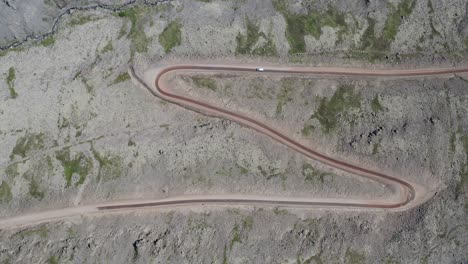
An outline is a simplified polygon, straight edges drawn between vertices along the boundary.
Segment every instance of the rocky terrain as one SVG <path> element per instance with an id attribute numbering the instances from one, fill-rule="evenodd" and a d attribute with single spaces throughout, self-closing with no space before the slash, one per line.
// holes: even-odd
<path id="1" fill-rule="evenodd" d="M 3 0 L 0 6 L 0 218 L 45 210 L 119 199 L 155 198 L 184 194 L 217 193 L 248 193 L 327 197 L 384 197 L 390 192 L 382 186 L 304 158 L 267 138 L 229 121 L 204 116 L 165 102 L 136 87 L 130 80 L 127 69 L 134 64 L 140 74 L 151 65 L 191 62 L 349 66 L 392 68 L 467 66 L 468 40 L 468 4 L 467 0 L 324 1 L 288 1 L 222 0 L 184 1 L 80 1 L 48 0 L 31 2 Z M 189 73 L 174 76 L 170 81 L 175 89 L 266 121 L 329 155 L 391 173 L 425 186 L 435 197 L 418 207 L 402 212 L 321 209 L 304 211 L 296 208 L 203 207 L 156 211 L 150 209 L 118 214 L 87 216 L 25 228 L 0 230 L 0 261 L 7 263 L 149 263 L 468 263 L 468 224 L 468 75 L 456 75 L 433 78 L 366 79 L 270 75 L 216 74 Z"/>

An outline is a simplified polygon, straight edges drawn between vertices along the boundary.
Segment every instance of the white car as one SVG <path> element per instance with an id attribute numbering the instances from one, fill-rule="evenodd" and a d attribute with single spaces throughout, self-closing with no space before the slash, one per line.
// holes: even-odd
<path id="1" fill-rule="evenodd" d="M 256 71 L 259 72 L 263 72 L 264 70 L 264 68 L 256 68 Z"/>

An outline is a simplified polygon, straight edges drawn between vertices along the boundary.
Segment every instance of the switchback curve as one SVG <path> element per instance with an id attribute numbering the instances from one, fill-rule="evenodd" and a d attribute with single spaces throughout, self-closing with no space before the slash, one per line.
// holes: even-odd
<path id="1" fill-rule="evenodd" d="M 184 196 L 147 200 L 136 200 L 105 202 L 98 204 L 72 207 L 26 214 L 0 219 L 0 229 L 7 229 L 33 225 L 46 222 L 72 218 L 83 215 L 93 215 L 120 212 L 142 208 L 171 208 L 183 206 L 218 205 L 248 205 L 271 206 L 285 206 L 307 208 L 313 207 L 352 208 L 365 208 L 391 210 L 403 210 L 416 206 L 428 197 L 420 193 L 425 191 L 407 180 L 377 172 L 324 155 L 301 144 L 267 125 L 246 116 L 202 102 L 189 98 L 173 94 L 162 85 L 161 78 L 164 74 L 177 70 L 254 72 L 257 68 L 248 66 L 200 65 L 176 65 L 172 66 L 154 69 L 145 74 L 146 82 L 136 75 L 134 69 L 130 67 L 129 72 L 133 80 L 156 96 L 160 98 L 198 112 L 232 120 L 266 135 L 294 150 L 298 151 L 307 157 L 317 160 L 336 168 L 384 183 L 396 189 L 401 193 L 398 201 L 389 202 L 381 201 L 376 203 L 368 200 L 330 199 L 309 199 L 298 197 L 277 197 L 231 194 Z M 468 68 L 408 70 L 371 70 L 340 68 L 300 68 L 271 67 L 263 69 L 268 72 L 291 74 L 302 74 L 369 77 L 408 77 L 442 75 L 461 73 L 468 73 Z"/>
<path id="2" fill-rule="evenodd" d="M 244 115 L 219 107 L 192 98 L 171 93 L 161 80 L 164 75 L 170 72 L 184 70 L 219 72 L 256 72 L 258 68 L 247 66 L 205 65 L 176 65 L 157 69 L 151 74 L 155 74 L 154 81 L 148 80 L 154 87 L 149 86 L 135 74 L 133 68 L 130 69 L 130 73 L 133 78 L 146 88 L 154 95 L 162 99 L 182 106 L 195 111 L 218 117 L 225 118 L 251 128 L 270 137 L 292 149 L 297 151 L 308 157 L 319 161 L 336 168 L 378 181 L 401 191 L 401 200 L 392 203 L 384 202 L 377 203 L 373 202 L 366 202 L 344 201 L 336 202 L 336 198 L 329 201 L 315 201 L 312 199 L 307 203 L 300 205 L 323 206 L 366 207 L 383 209 L 388 208 L 398 208 L 403 207 L 415 200 L 416 194 L 416 190 L 411 183 L 403 179 L 388 175 L 352 164 L 330 157 L 313 150 L 273 128 L 256 120 Z M 277 67 L 270 67 L 268 68 L 263 68 L 262 72 L 289 74 L 302 74 L 325 75 L 369 77 L 408 77 L 438 75 L 462 73 L 468 72 L 467 68 L 441 69 L 401 70 L 372 70 L 337 68 Z"/>

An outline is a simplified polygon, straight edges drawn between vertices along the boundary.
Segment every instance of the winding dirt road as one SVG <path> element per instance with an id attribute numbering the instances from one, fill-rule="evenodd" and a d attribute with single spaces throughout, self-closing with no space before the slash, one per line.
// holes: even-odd
<path id="1" fill-rule="evenodd" d="M 116 201 L 102 204 L 81 206 L 28 214 L 0 220 L 0 229 L 13 228 L 57 220 L 72 218 L 83 215 L 111 213 L 142 208 L 170 208 L 179 206 L 200 205 L 255 205 L 307 207 L 362 208 L 402 210 L 410 208 L 429 198 L 423 187 L 397 177 L 388 175 L 330 157 L 313 150 L 273 128 L 250 117 L 191 98 L 172 93 L 165 84 L 163 78 L 165 74 L 178 71 L 233 72 L 256 72 L 255 66 L 203 65 L 175 65 L 167 67 L 163 67 L 147 70 L 143 78 L 136 75 L 134 69 L 130 68 L 129 72 L 133 80 L 142 87 L 149 90 L 152 94 L 162 99 L 201 113 L 228 119 L 255 130 L 310 158 L 324 163 L 330 166 L 385 184 L 394 191 L 395 195 L 384 200 L 333 199 L 329 198 L 325 199 L 296 197 L 279 197 L 227 194 L 171 197 L 163 199 L 147 200 Z M 393 70 L 372 70 L 347 68 L 277 67 L 266 67 L 263 72 L 270 73 L 322 75 L 370 77 L 414 77 L 423 76 L 446 75 L 461 73 L 468 73 L 468 68 Z"/>
<path id="2" fill-rule="evenodd" d="M 130 71 L 132 78 L 138 82 L 156 96 L 164 100 L 180 105 L 189 109 L 209 115 L 228 119 L 255 130 L 266 135 L 309 158 L 316 160 L 336 168 L 383 183 L 393 190 L 398 196 L 397 201 L 389 199 L 380 201 L 376 200 L 361 201 L 337 199 L 331 199 L 323 200 L 311 199 L 304 203 L 300 204 L 290 201 L 290 198 L 285 198 L 284 202 L 289 205 L 318 206 L 351 207 L 386 209 L 401 208 L 416 200 L 421 200 L 424 193 L 424 189 L 403 179 L 388 175 L 352 164 L 327 156 L 309 148 L 268 125 L 244 115 L 191 98 L 173 93 L 167 85 L 162 81 L 165 74 L 178 71 L 239 72 L 249 72 L 261 74 L 268 73 L 295 74 L 373 77 L 409 77 L 442 75 L 468 72 L 468 68 L 438 69 L 388 70 L 373 70 L 344 68 L 294 67 L 267 67 L 258 72 L 256 67 L 252 66 L 208 65 L 176 65 L 148 71 L 145 75 L 145 81 L 140 79 L 131 67 Z M 148 83 L 153 84 L 151 88 Z"/>

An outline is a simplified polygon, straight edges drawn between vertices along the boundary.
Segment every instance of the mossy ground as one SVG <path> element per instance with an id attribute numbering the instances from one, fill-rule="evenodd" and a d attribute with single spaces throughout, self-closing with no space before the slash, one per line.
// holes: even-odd
<path id="1" fill-rule="evenodd" d="M 222 263 L 224 264 L 228 264 L 227 250 L 227 246 L 224 246 L 223 256 L 223 260 Z"/>
<path id="2" fill-rule="evenodd" d="M 177 46 L 181 44 L 182 37 L 181 30 L 182 26 L 179 22 L 175 21 L 172 21 L 166 26 L 162 32 L 159 37 L 159 41 L 165 52 L 168 53 L 176 46 Z"/>
<path id="3" fill-rule="evenodd" d="M 271 166 L 267 166 L 265 169 L 263 166 L 259 165 L 257 168 L 261 175 L 267 179 L 268 180 L 278 177 L 283 177 L 284 173 L 280 172 L 278 168 Z"/>
<path id="4" fill-rule="evenodd" d="M 384 26 L 383 33 L 383 37 L 388 41 L 393 41 L 398 32 L 398 30 L 404 19 L 409 16 L 412 12 L 416 4 L 416 0 L 402 0 L 396 7 L 389 3 L 388 8 L 390 11 Z"/>
<path id="5" fill-rule="evenodd" d="M 5 170 L 5 174 L 11 179 L 16 178 L 14 177 L 19 176 L 18 167 L 19 162 L 15 162 L 15 163 L 9 165 Z"/>
<path id="6" fill-rule="evenodd" d="M 143 8 L 139 7 L 135 7 L 118 13 L 118 16 L 124 18 L 128 19 L 131 23 L 130 30 L 127 35 L 127 36 L 131 41 L 130 49 L 132 58 L 135 52 L 144 53 L 148 51 L 148 47 L 151 40 L 145 33 L 143 26 L 146 21 L 145 19 L 147 11 Z M 125 35 L 126 29 L 124 33 L 122 30 L 122 35 Z"/>
<path id="7" fill-rule="evenodd" d="M 277 96 L 277 100 L 276 115 L 281 115 L 283 111 L 283 108 L 287 103 L 292 101 L 293 91 L 294 84 L 296 80 L 292 78 L 287 78 L 282 80 L 282 87 L 280 91 Z"/>
<path id="8" fill-rule="evenodd" d="M 58 264 L 60 263 L 56 256 L 52 256 L 48 259 L 47 263 L 50 264 Z"/>
<path id="9" fill-rule="evenodd" d="M 104 182 L 112 180 L 121 177 L 123 173 L 122 171 L 123 167 L 123 161 L 121 157 L 113 155 L 103 155 L 98 152 L 92 146 L 92 152 L 95 159 L 98 163 L 99 167 L 97 181 L 104 181 Z"/>
<path id="10" fill-rule="evenodd" d="M 309 124 L 305 124 L 301 131 L 301 134 L 306 137 L 312 134 L 312 132 L 315 128 L 314 126 Z"/>
<path id="11" fill-rule="evenodd" d="M 318 182 L 323 184 L 326 176 L 331 174 L 321 171 L 313 167 L 312 165 L 308 163 L 304 163 L 302 167 L 302 175 L 304 176 L 304 180 L 313 183 L 318 183 Z"/>
<path id="12" fill-rule="evenodd" d="M 365 30 L 361 39 L 361 45 L 360 50 L 364 51 L 368 54 L 368 58 L 372 61 L 382 58 L 382 54 L 387 53 L 390 48 L 391 43 L 395 40 L 398 30 L 404 19 L 410 15 L 415 7 L 416 1 L 414 0 L 402 0 L 396 7 L 389 3 L 388 6 L 389 12 L 381 35 L 376 34 L 375 29 L 376 21 L 371 18 L 367 18 L 368 26 L 366 30 Z"/>
<path id="13" fill-rule="evenodd" d="M 279 208 L 280 207 L 276 207 L 273 209 L 273 213 L 276 215 L 287 215 L 288 213 L 289 212 L 285 209 Z"/>
<path id="14" fill-rule="evenodd" d="M 23 46 L 16 46 L 18 47 L 13 47 L 6 50 L 1 50 L 0 53 L 0 57 L 2 57 L 6 55 L 10 52 L 23 52 L 26 48 Z"/>
<path id="15" fill-rule="evenodd" d="M 45 47 L 53 46 L 55 43 L 55 38 L 52 36 L 50 36 L 46 38 L 41 41 L 40 44 Z"/>
<path id="16" fill-rule="evenodd" d="M 130 79 L 130 75 L 126 72 L 119 74 L 116 78 L 112 83 L 113 85 L 116 84 L 126 81 Z"/>
<path id="17" fill-rule="evenodd" d="M 19 156 L 23 158 L 25 158 L 28 152 L 35 150 L 42 149 L 44 146 L 44 141 L 45 137 L 43 133 L 38 133 L 40 134 L 27 134 L 24 136 L 18 139 L 14 148 L 10 156 L 10 159 L 14 159 L 15 156 Z"/>
<path id="18" fill-rule="evenodd" d="M 320 255 L 315 255 L 308 258 L 306 258 L 298 256 L 296 262 L 298 264 L 308 264 L 313 263 L 320 264 L 324 264 L 324 263 L 321 258 Z"/>
<path id="19" fill-rule="evenodd" d="M 376 155 L 379 151 L 380 147 L 380 141 L 378 142 L 373 143 L 372 148 L 372 155 Z"/>
<path id="20" fill-rule="evenodd" d="M 381 104 L 378 96 L 376 95 L 371 102 L 371 107 L 373 112 L 382 112 L 384 111 L 384 107 Z"/>
<path id="21" fill-rule="evenodd" d="M 360 94 L 354 92 L 354 86 L 350 85 L 340 85 L 334 94 L 330 99 L 326 98 L 321 98 L 320 103 L 317 109 L 311 118 L 317 119 L 321 125 L 323 133 L 329 133 L 333 131 L 336 127 L 339 121 L 339 117 L 345 115 L 349 111 L 353 109 L 360 109 L 361 105 L 361 98 Z"/>
<path id="22" fill-rule="evenodd" d="M 355 33 L 360 26 L 354 16 L 340 11 L 334 7 L 330 6 L 324 11 L 320 11 L 315 8 L 311 9 L 306 13 L 294 13 L 290 11 L 289 2 L 285 0 L 274 0 L 273 4 L 276 10 L 284 16 L 286 23 L 286 37 L 290 46 L 289 54 L 306 53 L 306 46 L 304 36 L 309 35 L 317 39 L 321 38 L 323 26 L 328 26 L 336 29 L 338 37 L 338 43 L 340 43 L 348 33 Z M 361 38 L 360 44 L 352 48 L 349 52 L 349 56 L 361 59 L 367 59 L 373 62 L 378 59 L 382 59 L 385 54 L 389 52 L 391 43 L 394 41 L 400 27 L 403 22 L 412 12 L 416 4 L 416 0 L 404 0 L 395 6 L 388 2 L 388 14 L 381 33 L 376 32 L 376 21 L 370 17 L 367 18 L 368 25 Z M 438 34 L 431 21 L 431 26 L 433 30 L 432 34 Z M 346 17 L 350 16 L 354 22 L 347 22 Z"/>
<path id="23" fill-rule="evenodd" d="M 456 132 L 452 132 L 449 139 L 449 150 L 450 154 L 453 154 L 455 152 L 456 146 L 457 133 Z"/>
<path id="24" fill-rule="evenodd" d="M 32 197 L 37 199 L 42 200 L 44 196 L 44 192 L 39 185 L 39 184 L 34 178 L 30 180 L 29 187 L 29 193 Z"/>
<path id="25" fill-rule="evenodd" d="M 16 78 L 16 73 L 14 68 L 12 67 L 10 67 L 8 71 L 7 78 L 6 77 L 6 82 L 8 86 L 10 93 L 10 97 L 14 99 L 18 96 L 18 95 L 14 87 L 14 82 Z"/>
<path id="26" fill-rule="evenodd" d="M 70 19 L 68 24 L 73 27 L 76 26 L 83 25 L 92 21 L 94 21 L 100 19 L 90 15 L 77 15 L 79 16 L 75 16 Z"/>
<path id="27" fill-rule="evenodd" d="M 247 31 L 245 35 L 239 33 L 236 37 L 237 46 L 236 49 L 236 54 L 247 54 L 263 56 L 273 56 L 277 55 L 276 47 L 271 37 L 260 31 L 259 26 L 255 24 L 252 20 L 246 17 L 245 22 Z M 260 39 L 263 39 L 263 44 L 256 46 Z"/>
<path id="28" fill-rule="evenodd" d="M 242 243 L 241 238 L 239 230 L 239 225 L 236 223 L 231 233 L 232 235 L 232 237 L 230 243 L 230 249 L 231 251 L 235 243 Z"/>
<path id="29" fill-rule="evenodd" d="M 101 51 L 101 53 L 103 53 L 110 52 L 114 50 L 112 43 L 112 42 L 110 39 L 107 44 L 103 48 Z"/>
<path id="30" fill-rule="evenodd" d="M 460 167 L 460 171 L 459 173 L 460 179 L 455 188 L 455 193 L 457 197 L 461 195 L 463 194 L 461 193 L 468 193 L 468 134 L 463 134 L 460 130 L 455 137 L 455 141 L 457 137 L 458 134 L 459 141 L 463 147 L 464 153 L 465 158 Z M 467 209 L 468 207 L 468 197 L 467 195 L 465 205 Z"/>
<path id="31" fill-rule="evenodd" d="M 274 0 L 273 3 L 275 9 L 283 15 L 286 21 L 287 26 L 286 31 L 286 36 L 290 46 L 289 54 L 303 53 L 306 52 L 306 47 L 304 37 L 306 35 L 310 35 L 317 39 L 319 39 L 322 34 L 322 27 L 327 26 L 338 29 L 338 37 L 341 41 L 342 37 L 349 29 L 345 19 L 346 15 L 345 14 L 330 6 L 326 11 L 320 12 L 314 9 L 305 14 L 295 14 L 290 11 L 288 1 L 284 0 Z"/>
<path id="32" fill-rule="evenodd" d="M 348 248 L 345 255 L 345 263 L 350 264 L 358 264 L 365 263 L 365 255 L 357 251 L 353 250 L 352 250 L 349 248 Z"/>
<path id="33" fill-rule="evenodd" d="M 22 238 L 25 238 L 31 236 L 37 236 L 41 238 L 47 238 L 49 233 L 49 231 L 47 227 L 43 225 L 43 226 L 36 227 L 29 229 L 23 230 L 25 231 L 20 231 L 20 232 L 15 234 L 14 236 L 18 236 Z"/>
<path id="34" fill-rule="evenodd" d="M 217 90 L 217 86 L 216 82 L 212 79 L 208 77 L 200 76 L 193 76 L 192 79 L 195 85 L 200 88 L 207 88 L 213 91 L 215 91 Z"/>
<path id="35" fill-rule="evenodd" d="M 388 264 L 400 264 L 400 262 L 390 257 L 385 257 L 384 260 L 383 258 L 381 263 Z"/>
<path id="36" fill-rule="evenodd" d="M 0 204 L 2 203 L 9 202 L 12 198 L 12 194 L 11 189 L 7 182 L 3 181 L 2 182 L 0 185 Z"/>
<path id="37" fill-rule="evenodd" d="M 64 149 L 64 150 L 56 152 L 56 157 L 61 163 L 63 167 L 64 171 L 64 175 L 66 182 L 66 187 L 71 187 L 72 183 L 72 178 L 73 174 L 77 174 L 79 177 L 75 184 L 75 186 L 82 184 L 85 180 L 91 169 L 93 165 L 92 160 L 83 153 L 76 153 L 72 159 L 69 148 Z"/>

